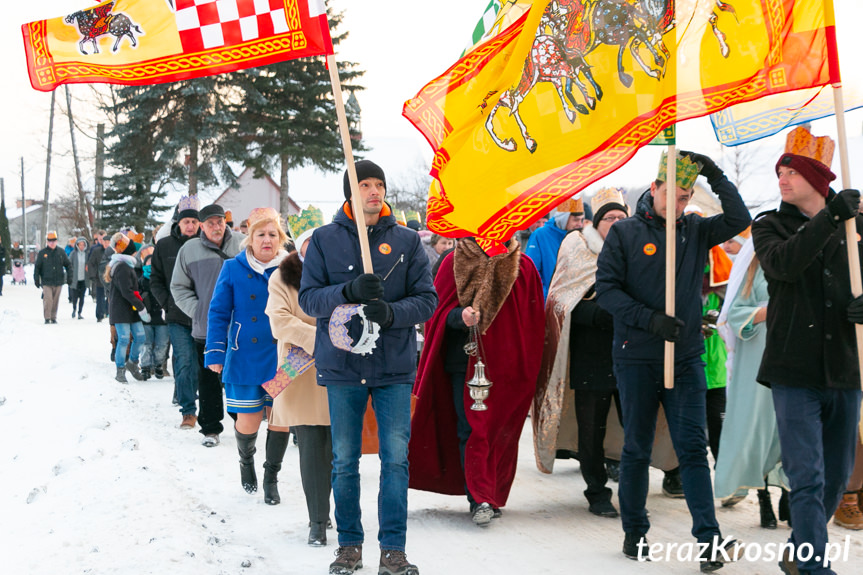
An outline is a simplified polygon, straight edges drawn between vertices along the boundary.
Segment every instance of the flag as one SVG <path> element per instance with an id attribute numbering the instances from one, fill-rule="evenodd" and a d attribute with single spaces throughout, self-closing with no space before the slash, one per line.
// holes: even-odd
<path id="1" fill-rule="evenodd" d="M 228 72 L 308 56 L 334 53 L 323 0 L 114 0 L 61 17 L 33 22 L 22 26 L 29 77 L 34 90 L 49 91 L 64 83 L 106 83 L 136 85 L 163 83 Z"/>
<path id="2" fill-rule="evenodd" d="M 482 15 L 478 21 L 472 33 L 471 42 L 471 46 L 475 45 L 484 39 L 489 33 L 493 31 L 497 16 L 501 8 L 501 0 L 490 0 Z"/>
<path id="3" fill-rule="evenodd" d="M 442 75 L 429 83 L 404 106 L 403 114 L 426 137 L 434 151 L 427 215 L 428 229 L 449 237 L 474 236 L 489 254 L 500 253 L 504 241 L 584 187 L 619 168 L 668 125 L 772 94 L 831 83 L 827 45 L 834 32 L 832 13 L 821 0 L 781 0 L 678 3 L 670 2 L 632 3 L 603 0 L 510 0 L 496 13 L 500 31 L 478 43 Z"/>

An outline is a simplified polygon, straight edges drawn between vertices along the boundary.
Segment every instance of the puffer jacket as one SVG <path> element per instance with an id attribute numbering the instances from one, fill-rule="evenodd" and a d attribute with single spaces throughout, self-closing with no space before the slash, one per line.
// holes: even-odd
<path id="1" fill-rule="evenodd" d="M 192 318 L 192 338 L 205 342 L 207 335 L 207 319 L 209 306 L 218 277 L 224 261 L 232 258 L 240 252 L 240 244 L 245 235 L 226 229 L 221 245 L 217 246 L 202 233 L 199 237 L 186 242 L 179 250 L 171 281 L 171 291 L 175 304 L 188 316 Z"/>
<path id="2" fill-rule="evenodd" d="M 192 320 L 175 303 L 170 287 L 178 252 L 183 245 L 198 236 L 185 236 L 180 233 L 179 224 L 175 222 L 171 228 L 170 235 L 160 239 L 156 243 L 151 262 L 152 267 L 150 283 L 150 290 L 153 297 L 157 300 L 160 307 L 165 310 L 165 321 L 169 323 L 177 323 L 191 328 Z"/>
<path id="3" fill-rule="evenodd" d="M 315 350 L 318 384 L 325 385 L 381 386 L 391 384 L 414 384 L 417 364 L 416 325 L 425 322 L 433 314 L 438 300 L 432 281 L 429 262 L 417 233 L 396 223 L 389 206 L 385 205 L 378 223 L 367 228 L 372 261 L 375 272 L 384 278 L 384 300 L 392 305 L 393 323 L 388 329 L 382 330 L 373 352 L 365 355 L 356 354 L 334 347 L 328 334 L 330 317 L 337 306 L 348 303 L 343 293 L 344 285 L 363 273 L 362 260 L 357 229 L 347 201 L 331 223 L 315 230 L 306 253 L 299 295 L 299 305 L 306 314 L 317 319 Z"/>
<path id="4" fill-rule="evenodd" d="M 614 316 L 613 355 L 615 362 L 636 363 L 662 363 L 664 351 L 664 339 L 647 331 L 651 317 L 655 311 L 665 312 L 665 221 L 654 212 L 653 199 L 648 189 L 639 199 L 634 217 L 619 221 L 611 227 L 597 261 L 596 290 L 599 305 Z M 675 315 L 685 323 L 675 347 L 675 363 L 697 360 L 705 350 L 701 328 L 702 307 L 701 292 L 704 269 L 710 248 L 735 236 L 749 225 L 751 217 L 736 188 L 723 174 L 708 183 L 721 202 L 723 213 L 707 218 L 694 214 L 683 215 L 677 222 L 676 248 Z"/>
<path id="5" fill-rule="evenodd" d="M 37 255 L 34 268 L 34 285 L 39 286 L 43 285 L 50 286 L 60 286 L 66 283 L 71 283 L 71 275 L 70 270 L 71 262 L 63 249 L 58 247 L 53 248 L 47 247 L 41 250 Z"/>

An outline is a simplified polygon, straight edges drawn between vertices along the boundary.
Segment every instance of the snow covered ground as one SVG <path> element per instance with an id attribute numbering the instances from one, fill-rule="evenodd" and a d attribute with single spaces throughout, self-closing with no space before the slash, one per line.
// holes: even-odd
<path id="1" fill-rule="evenodd" d="M 64 295 L 56 325 L 43 325 L 40 292 L 32 284 L 13 286 L 7 275 L 0 308 L 0 550 L 4 574 L 119 574 L 170 573 L 263 575 L 326 573 L 336 547 L 336 532 L 330 530 L 327 548 L 310 548 L 306 543 L 308 520 L 299 477 L 297 449 L 290 447 L 280 476 L 281 506 L 265 506 L 262 494 L 247 495 L 240 486 L 234 434 L 223 433 L 221 447 L 202 448 L 199 433 L 179 430 L 180 414 L 171 404 L 172 378 L 122 385 L 114 381 L 107 322 L 96 324 L 92 300 L 85 302 L 85 320 L 73 320 Z M 409 492 L 408 555 L 424 575 L 493 573 L 497 575 L 547 573 L 698 573 L 697 563 L 675 560 L 640 564 L 621 556 L 622 533 L 619 520 L 597 518 L 588 512 L 577 461 L 558 461 L 555 475 L 543 475 L 535 468 L 530 431 L 527 425 L 521 439 L 517 479 L 503 517 L 484 530 L 471 524 L 464 499 L 415 491 Z M 690 543 L 690 520 L 684 502 L 661 496 L 661 473 L 652 470 L 648 505 L 653 523 L 649 536 L 651 543 Z M 733 508 L 716 510 L 724 532 L 748 543 L 781 543 L 789 533 L 783 522 L 775 532 L 759 528 L 755 493 Z M 367 535 L 364 573 L 376 573 L 378 557 L 376 503 L 379 463 L 374 455 L 362 458 L 364 524 Z M 850 536 L 846 559 L 833 564 L 838 574 L 863 573 L 863 536 L 830 524 L 830 539 L 839 542 Z M 775 561 L 745 560 L 726 566 L 722 574 L 779 573 Z"/>

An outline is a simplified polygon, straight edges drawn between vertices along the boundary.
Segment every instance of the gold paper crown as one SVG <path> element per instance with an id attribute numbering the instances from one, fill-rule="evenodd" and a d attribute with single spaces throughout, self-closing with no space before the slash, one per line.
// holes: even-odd
<path id="1" fill-rule="evenodd" d="M 676 163 L 676 186 L 686 189 L 692 188 L 700 171 L 698 164 L 692 162 L 688 156 L 682 156 L 678 151 Z M 658 174 L 656 179 L 661 182 L 667 181 L 667 152 L 663 152 L 660 162 Z"/>
<path id="2" fill-rule="evenodd" d="M 572 198 L 566 200 L 557 206 L 558 213 L 584 213 L 583 201 L 580 197 L 576 199 Z"/>
<path id="3" fill-rule="evenodd" d="M 593 214 L 596 214 L 600 208 L 607 204 L 614 203 L 626 207 L 623 189 L 610 187 L 608 188 L 604 188 L 595 193 L 591 201 L 591 206 Z"/>
<path id="4" fill-rule="evenodd" d="M 805 128 L 800 126 L 788 133 L 786 140 L 785 153 L 803 156 L 820 162 L 829 168 L 831 166 L 835 145 L 832 139 L 827 136 L 815 137 Z"/>
<path id="5" fill-rule="evenodd" d="M 281 217 L 278 211 L 271 207 L 254 208 L 250 213 L 247 221 L 250 228 L 258 222 L 264 220 L 271 220 L 277 223 L 280 228 L 281 226 Z M 226 212 L 226 214 L 230 212 Z"/>

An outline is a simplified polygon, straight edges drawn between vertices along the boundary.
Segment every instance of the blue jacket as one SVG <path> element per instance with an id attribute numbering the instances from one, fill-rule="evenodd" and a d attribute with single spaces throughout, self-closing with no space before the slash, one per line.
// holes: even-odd
<path id="1" fill-rule="evenodd" d="M 663 363 L 664 339 L 647 331 L 652 313 L 665 310 L 665 221 L 657 216 L 653 207 L 653 199 L 648 189 L 639 199 L 634 217 L 619 221 L 611 227 L 597 261 L 596 288 L 598 304 L 614 316 L 613 358 L 615 362 L 634 363 Z M 681 363 L 699 359 L 704 350 L 701 328 L 702 308 L 701 292 L 704 270 L 710 248 L 735 236 L 749 225 L 751 217 L 735 186 L 721 175 L 708 183 L 721 201 L 723 213 L 707 218 L 692 214 L 683 215 L 677 222 L 675 316 L 684 322 L 679 341 L 675 345 L 675 363 Z"/>
<path id="2" fill-rule="evenodd" d="M 547 299 L 548 291 L 556 266 L 558 252 L 563 240 L 567 234 L 567 230 L 559 228 L 552 217 L 542 227 L 537 229 L 531 234 L 524 253 L 530 257 L 539 273 L 543 288 L 543 296 Z"/>
<path id="3" fill-rule="evenodd" d="M 356 224 L 348 214 L 347 204 L 335 215 L 334 222 L 315 230 L 306 253 L 299 295 L 299 303 L 304 312 L 317 319 L 315 354 L 318 383 L 324 385 L 380 386 L 399 383 L 414 384 L 417 364 L 417 348 L 415 326 L 430 318 L 437 305 L 437 295 L 433 285 L 429 262 L 418 233 L 398 225 L 386 205 L 377 225 L 367 227 L 373 268 L 384 280 L 384 300 L 392 304 L 393 322 L 390 328 L 382 331 L 372 354 L 359 355 L 336 348 L 329 338 L 329 319 L 337 306 L 348 303 L 343 293 L 344 284 L 364 273 Z"/>
<path id="4" fill-rule="evenodd" d="M 204 366 L 223 364 L 222 381 L 235 385 L 259 385 L 273 378 L 277 367 L 277 342 L 272 334 L 268 318 L 265 313 L 268 296 L 268 280 L 277 267 L 268 268 L 263 274 L 251 269 L 244 249 L 233 259 L 225 261 L 218 276 L 208 311 L 206 345 L 204 355 Z"/>

